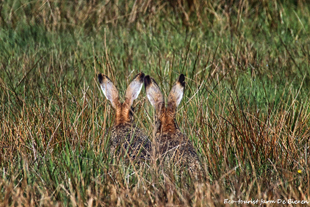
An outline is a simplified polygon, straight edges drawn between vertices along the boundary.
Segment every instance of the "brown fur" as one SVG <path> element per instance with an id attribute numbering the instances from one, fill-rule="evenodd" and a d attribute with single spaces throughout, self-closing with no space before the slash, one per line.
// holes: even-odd
<path id="1" fill-rule="evenodd" d="M 151 144 L 148 138 L 143 131 L 136 127 L 134 123 L 133 110 L 131 106 L 133 102 L 138 96 L 140 92 L 143 83 L 144 73 L 139 73 L 133 80 L 126 90 L 125 100 L 124 104 L 119 101 L 118 92 L 114 85 L 108 77 L 101 74 L 98 75 L 99 82 L 103 92 L 106 97 L 110 101 L 112 105 L 115 110 L 115 121 L 114 125 L 112 129 L 112 134 L 110 140 L 110 151 L 113 156 L 116 155 L 122 156 L 125 152 L 132 160 L 138 157 L 142 159 L 146 159 L 150 156 Z"/>
<path id="2" fill-rule="evenodd" d="M 177 129 L 178 129 L 175 123 L 175 113 L 167 108 L 163 106 L 162 107 L 161 112 L 157 113 L 158 120 L 160 124 L 161 128 L 157 130 L 157 132 L 161 132 L 163 134 L 175 134 Z"/>
<path id="3" fill-rule="evenodd" d="M 155 81 L 148 76 L 146 76 L 144 81 L 146 90 L 147 96 L 149 100 L 155 109 L 155 117 L 156 121 L 155 134 L 156 141 L 158 145 L 158 152 L 165 162 L 172 162 L 191 169 L 195 176 L 202 170 L 197 154 L 195 149 L 186 136 L 180 130 L 178 126 L 175 121 L 176 109 L 180 102 L 182 98 L 185 84 L 184 79 L 184 75 L 180 75 L 174 86 L 173 86 L 168 98 L 168 104 L 166 108 L 163 97 L 158 86 Z"/>
<path id="4" fill-rule="evenodd" d="M 115 126 L 121 125 L 128 124 L 131 122 L 131 118 L 130 113 L 131 108 L 125 103 L 121 103 L 117 106 L 115 116 Z"/>
<path id="5" fill-rule="evenodd" d="M 138 155 L 139 159 L 141 159 L 146 160 L 144 159 L 149 159 L 151 147 L 151 143 L 145 133 L 134 125 L 128 124 L 120 124 L 122 125 L 114 126 L 112 129 L 112 135 L 110 140 L 111 152 L 112 155 L 118 155 L 123 156 L 124 153 L 127 153 L 130 157 L 132 159 L 136 159 Z"/>

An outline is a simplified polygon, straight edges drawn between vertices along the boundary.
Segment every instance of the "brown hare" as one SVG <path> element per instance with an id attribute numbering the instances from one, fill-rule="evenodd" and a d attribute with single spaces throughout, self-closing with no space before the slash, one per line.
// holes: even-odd
<path id="1" fill-rule="evenodd" d="M 122 153 L 128 153 L 129 157 L 132 159 L 138 158 L 143 160 L 149 157 L 149 152 L 151 148 L 151 143 L 146 135 L 139 128 L 134 125 L 133 120 L 133 110 L 132 106 L 133 102 L 138 96 L 143 86 L 144 74 L 140 72 L 132 81 L 128 87 L 125 94 L 125 99 L 124 103 L 121 103 L 119 98 L 118 91 L 111 81 L 108 77 L 102 74 L 98 74 L 98 79 L 102 90 L 106 98 L 110 101 L 112 106 L 115 110 L 115 122 L 113 127 L 111 136 L 110 140 L 111 150 L 111 154 L 114 155 Z"/>
<path id="2" fill-rule="evenodd" d="M 193 146 L 188 139 L 186 135 L 182 134 L 178 126 L 175 121 L 176 110 L 182 99 L 185 85 L 185 77 L 182 73 L 172 88 L 170 93 L 168 97 L 168 102 L 167 107 L 165 106 L 164 97 L 159 88 L 156 82 L 149 76 L 145 76 L 144 81 L 145 87 L 148 100 L 155 109 L 155 137 L 158 149 L 156 150 L 159 154 L 165 161 L 169 160 L 176 164 L 190 168 L 190 171 L 197 175 L 197 173 L 201 168 L 197 153 Z"/>

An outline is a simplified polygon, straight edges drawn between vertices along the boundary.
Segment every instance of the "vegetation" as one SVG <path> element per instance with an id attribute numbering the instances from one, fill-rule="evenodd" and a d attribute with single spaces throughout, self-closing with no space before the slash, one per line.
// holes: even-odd
<path id="1" fill-rule="evenodd" d="M 222 0 L 210 1 L 189 0 L 185 1 L 156 1 L 150 0 L 107 1 L 16 0 L 0 2 L 0 202 L 2 206 L 134 206 L 165 205 L 218 206 L 225 205 L 225 199 L 237 201 L 230 206 L 240 206 L 240 201 L 270 201 L 285 200 L 310 201 L 310 140 L 310 66 L 310 6 L 305 0 L 291 1 L 226 1 Z M 130 80 L 140 71 L 152 76 L 166 95 L 180 73 L 186 74 L 186 91 L 176 118 L 180 128 L 191 140 L 198 152 L 205 169 L 204 182 L 197 182 L 189 178 L 185 180 L 180 179 L 180 171 L 186 174 L 186 169 L 171 168 L 164 171 L 154 161 L 145 165 L 125 164 L 121 158 L 116 159 L 109 157 L 109 128 L 113 125 L 114 111 L 99 89 L 96 75 L 100 72 L 110 77 L 120 91 L 124 91 Z M 143 89 L 136 103 L 135 114 L 137 124 L 152 137 L 154 111 L 147 100 Z"/>

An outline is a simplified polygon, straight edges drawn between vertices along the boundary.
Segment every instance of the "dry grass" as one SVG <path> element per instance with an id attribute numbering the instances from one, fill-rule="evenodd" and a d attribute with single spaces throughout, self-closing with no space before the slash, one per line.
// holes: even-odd
<path id="1" fill-rule="evenodd" d="M 309 34 L 310 17 L 308 4 L 304 1 L 283 3 L 279 1 L 216 1 L 212 3 L 205 1 L 133 1 L 25 1 L 4 2 L 0 4 L 0 166 L 0 206 L 209 206 L 225 206 L 224 200 L 262 201 L 295 200 L 310 202 L 309 143 L 310 132 L 309 83 Z M 144 165 L 125 164 L 123 157 L 112 159 L 109 155 L 109 129 L 113 122 L 113 110 L 99 90 L 96 76 L 100 71 L 109 76 L 121 92 L 138 71 L 142 71 L 154 77 L 165 94 L 169 92 L 175 78 L 181 73 L 186 74 L 186 94 L 178 110 L 177 121 L 181 129 L 191 139 L 197 150 L 205 170 L 204 181 L 191 179 L 187 171 L 171 163 L 170 168 L 163 168 L 155 160 Z M 136 122 L 152 139 L 153 118 L 154 112 L 142 91 L 136 103 Z M 230 206 L 241 206 L 237 201 Z"/>

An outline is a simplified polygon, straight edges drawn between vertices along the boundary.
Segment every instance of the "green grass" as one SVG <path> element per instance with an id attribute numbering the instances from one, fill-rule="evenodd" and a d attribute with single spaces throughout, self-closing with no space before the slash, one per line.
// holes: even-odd
<path id="1" fill-rule="evenodd" d="M 0 3 L 0 169 L 0 204 L 6 206 L 24 205 L 65 206 L 96 206 L 127 205 L 142 206 L 168 204 L 173 205 L 212 206 L 224 205 L 224 199 L 242 200 L 261 199 L 266 200 L 289 199 L 309 201 L 310 192 L 309 175 L 310 77 L 310 38 L 309 34 L 310 8 L 306 2 L 300 0 L 296 3 L 275 1 L 271 3 L 256 1 L 216 1 L 211 3 L 196 0 L 193 7 L 184 2 L 183 6 L 167 2 L 147 1 L 96 2 L 76 1 L 35 1 L 17 0 Z M 164 94 L 168 94 L 179 73 L 186 74 L 186 90 L 176 118 L 180 128 L 190 139 L 196 148 L 205 170 L 204 181 L 199 183 L 187 176 L 186 170 L 174 166 L 164 171 L 154 163 L 141 166 L 123 162 L 123 158 L 114 159 L 109 156 L 109 129 L 113 124 L 115 113 L 99 88 L 96 74 L 103 73 L 110 77 L 123 96 L 129 81 L 140 71 L 150 75 L 155 79 Z M 154 111 L 142 90 L 136 103 L 136 123 L 152 137 Z M 180 177 L 180 170 L 186 175 Z"/>

